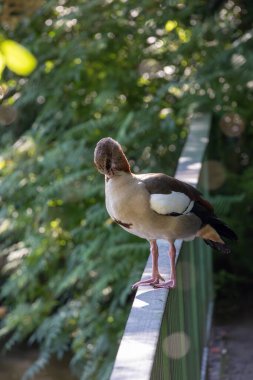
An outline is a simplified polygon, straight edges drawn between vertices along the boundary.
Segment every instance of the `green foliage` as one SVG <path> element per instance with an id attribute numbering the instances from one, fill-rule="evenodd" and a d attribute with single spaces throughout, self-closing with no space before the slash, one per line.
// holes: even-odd
<path id="1" fill-rule="evenodd" d="M 23 376 L 24 380 L 35 376 L 48 362 L 53 354 L 60 358 L 69 350 L 72 354 L 71 367 L 80 379 L 108 378 L 117 347 L 128 313 L 131 284 L 140 277 L 148 252 L 148 243 L 127 234 L 111 222 L 105 210 L 104 201 L 103 178 L 95 170 L 93 163 L 93 152 L 96 142 L 105 135 L 110 135 L 120 140 L 124 145 L 135 171 L 164 170 L 172 174 L 186 133 L 182 126 L 183 119 L 174 108 L 164 119 L 159 117 L 160 110 L 169 103 L 163 99 L 164 92 L 160 93 L 160 79 L 156 78 L 148 83 L 139 83 L 141 76 L 137 67 L 146 54 L 143 50 L 144 41 L 151 32 L 148 27 L 137 43 L 133 38 L 139 28 L 143 26 L 150 16 L 143 17 L 135 24 L 131 15 L 132 4 L 109 4 L 102 6 L 100 2 L 68 2 L 62 7 L 55 1 L 50 1 L 30 21 L 26 20 L 14 33 L 33 51 L 39 61 L 38 68 L 28 80 L 18 79 L 5 72 L 6 99 L 3 107 L 18 110 L 18 119 L 9 126 L 3 122 L 1 142 L 1 217 L 0 236 L 4 262 L 1 293 L 2 300 L 8 311 L 2 322 L 0 334 L 7 339 L 6 349 L 23 340 L 40 346 L 40 355 L 35 363 Z M 15 95 L 7 96 L 11 89 Z"/>
<path id="2" fill-rule="evenodd" d="M 49 0 L 30 20 L 25 20 L 13 31 L 5 31 L 9 38 L 18 39 L 38 58 L 38 67 L 28 79 L 18 79 L 12 73 L 4 71 L 4 95 L 0 113 L 0 145 L 2 150 L 0 160 L 0 194 L 1 200 L 0 223 L 0 239 L 3 263 L 1 297 L 8 311 L 2 321 L 0 333 L 7 340 L 6 349 L 23 340 L 40 346 L 40 357 L 22 378 L 29 379 L 45 366 L 52 356 L 62 357 L 67 350 L 71 352 L 71 367 L 81 380 L 107 379 L 127 316 L 132 284 L 140 275 L 147 256 L 148 244 L 126 233 L 110 221 L 104 208 L 103 179 L 93 168 L 93 151 L 97 140 L 108 135 L 117 138 L 123 144 L 134 171 L 162 171 L 172 174 L 187 132 L 184 127 L 186 116 L 196 109 L 213 110 L 216 114 L 240 111 L 245 120 L 250 121 L 252 95 L 249 81 L 252 59 L 251 39 L 247 38 L 247 22 L 249 15 L 242 17 L 245 8 L 242 4 L 240 10 L 226 1 L 217 12 L 205 1 L 192 1 L 186 6 L 184 2 L 122 1 Z"/>

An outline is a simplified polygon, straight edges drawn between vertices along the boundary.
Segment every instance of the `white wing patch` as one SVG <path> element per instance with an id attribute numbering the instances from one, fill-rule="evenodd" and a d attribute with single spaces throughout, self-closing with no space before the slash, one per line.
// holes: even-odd
<path id="1" fill-rule="evenodd" d="M 189 212 L 190 212 L 193 207 L 194 203 L 188 196 L 183 193 L 179 192 L 175 192 L 173 191 L 169 194 L 152 194 L 151 193 L 150 202 L 151 209 L 160 214 L 165 215 L 173 213 L 185 214 Z"/>

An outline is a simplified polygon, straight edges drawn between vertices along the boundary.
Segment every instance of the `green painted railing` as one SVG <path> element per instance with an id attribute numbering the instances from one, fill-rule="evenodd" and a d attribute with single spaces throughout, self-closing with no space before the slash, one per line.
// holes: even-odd
<path id="1" fill-rule="evenodd" d="M 213 300 L 212 277 L 212 267 L 211 250 L 199 238 L 188 242 L 177 241 L 177 286 L 175 290 L 157 289 L 147 286 L 143 286 L 138 289 L 133 304 L 119 348 L 110 380 L 204 380 L 206 375 L 207 353 L 208 338 L 211 322 Z M 196 116 L 192 119 L 188 138 L 180 158 L 175 177 L 197 187 L 203 159 L 208 139 L 210 123 L 210 115 L 202 114 Z M 168 254 L 168 242 L 159 240 L 159 266 L 161 274 L 167 279 L 170 272 Z M 143 274 L 143 278 L 149 277 L 151 273 L 151 258 L 150 256 Z M 207 173 L 203 173 L 206 178 Z"/>

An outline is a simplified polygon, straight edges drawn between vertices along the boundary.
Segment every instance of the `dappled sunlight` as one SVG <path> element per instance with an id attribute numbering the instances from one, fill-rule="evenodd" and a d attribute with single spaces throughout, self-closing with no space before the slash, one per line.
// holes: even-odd
<path id="1" fill-rule="evenodd" d="M 18 140 L 17 140 L 13 146 L 14 153 L 18 155 L 18 154 L 22 154 L 26 153 L 30 156 L 32 156 L 35 154 L 36 150 L 36 144 L 34 140 L 31 136 L 25 135 L 27 136 L 23 136 Z"/>
<path id="2" fill-rule="evenodd" d="M 142 300 L 138 298 L 135 299 L 134 307 L 137 308 L 141 308 L 149 306 L 149 303 L 144 301 L 145 300 Z"/>
<path id="3" fill-rule="evenodd" d="M 10 219 L 3 219 L 5 220 L 1 220 L 0 225 L 0 235 L 4 233 L 9 230 L 10 226 L 11 226 L 11 222 Z"/>
<path id="4" fill-rule="evenodd" d="M 22 259 L 30 253 L 30 249 L 27 248 L 23 242 L 20 242 L 14 245 L 7 248 L 2 251 L 2 257 L 4 258 L 5 262 L 3 269 L 2 268 L 3 273 L 11 273 L 11 272 L 19 267 L 22 261 Z"/>
<path id="5" fill-rule="evenodd" d="M 2 100 L 6 92 L 6 87 L 1 85 L 0 86 L 0 99 Z"/>

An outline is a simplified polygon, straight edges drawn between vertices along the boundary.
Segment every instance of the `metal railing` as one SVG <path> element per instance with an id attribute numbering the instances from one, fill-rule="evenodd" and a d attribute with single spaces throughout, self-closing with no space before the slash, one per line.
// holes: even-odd
<path id="1" fill-rule="evenodd" d="M 213 300 L 211 251 L 203 241 L 196 239 L 193 241 L 184 243 L 176 240 L 177 254 L 177 288 L 172 290 L 160 289 L 154 289 L 149 286 L 140 286 L 137 292 L 129 316 L 114 365 L 110 380 L 205 380 L 207 356 L 207 343 L 211 321 Z M 210 123 L 210 114 L 200 114 L 192 118 L 188 137 L 180 157 L 175 177 L 194 186 L 198 184 L 203 158 L 208 139 Z M 168 278 L 170 271 L 168 255 L 168 242 L 159 240 L 159 269 L 163 277 Z M 151 257 L 149 257 L 142 278 L 151 277 Z"/>

